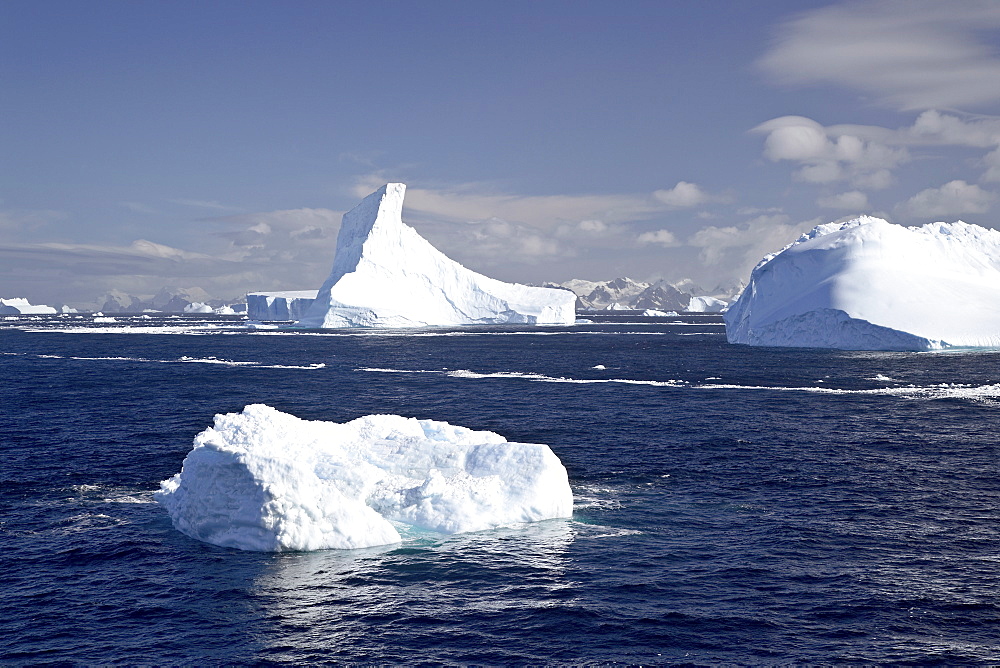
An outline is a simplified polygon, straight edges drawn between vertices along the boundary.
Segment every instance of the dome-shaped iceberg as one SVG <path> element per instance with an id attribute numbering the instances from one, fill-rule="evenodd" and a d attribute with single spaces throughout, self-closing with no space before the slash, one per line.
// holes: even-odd
<path id="1" fill-rule="evenodd" d="M 1000 347 L 1000 232 L 962 222 L 929 224 L 911 229 L 866 216 L 848 222 L 820 225 L 780 251 L 763 259 L 753 271 L 746 289 L 724 315 L 729 342 L 765 346 L 821 347 L 860 350 L 923 350 L 947 347 Z"/>

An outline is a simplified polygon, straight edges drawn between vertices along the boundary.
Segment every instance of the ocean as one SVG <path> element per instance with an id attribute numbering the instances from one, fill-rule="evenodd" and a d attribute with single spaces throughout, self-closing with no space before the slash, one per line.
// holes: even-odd
<path id="1" fill-rule="evenodd" d="M 480 327 L 402 332 L 249 331 L 236 319 L 217 317 L 120 317 L 110 321 L 54 316 L 0 319 L 0 662 L 7 664 L 556 664 L 609 663 L 656 665 L 816 663 L 899 664 L 994 664 L 1000 661 L 1000 499 L 997 434 L 1000 430 L 1000 351 L 883 353 L 729 346 L 719 317 L 612 318 L 570 327 Z M 195 541 L 177 531 L 152 495 L 161 481 L 178 472 L 193 439 L 218 414 L 237 410 L 261 402 L 303 418 L 343 422 L 364 414 L 391 413 L 497 432 L 512 441 L 547 443 L 566 465 L 575 499 L 574 517 L 461 535 L 423 535 L 376 549 L 273 554 L 237 551 Z"/>

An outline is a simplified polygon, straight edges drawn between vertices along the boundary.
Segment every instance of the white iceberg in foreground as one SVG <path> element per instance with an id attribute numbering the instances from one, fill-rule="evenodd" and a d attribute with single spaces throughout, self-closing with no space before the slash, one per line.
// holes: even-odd
<path id="1" fill-rule="evenodd" d="M 0 315 L 17 315 L 40 314 L 53 314 L 58 313 L 56 309 L 50 306 L 44 305 L 32 305 L 26 298 L 0 298 Z"/>
<path id="2" fill-rule="evenodd" d="M 403 222 L 401 217 L 405 184 L 390 183 L 368 196 L 356 207 L 344 215 L 338 237 L 333 269 L 308 312 L 298 323 L 306 327 L 408 327 L 511 323 L 572 325 L 575 320 L 575 294 L 568 290 L 536 287 L 507 283 L 475 273 L 447 257 Z"/>
<path id="3" fill-rule="evenodd" d="M 743 293 L 724 315 L 729 342 L 766 346 L 822 347 L 861 350 L 925 350 L 952 346 L 991 347 L 1000 345 L 1000 232 L 962 222 L 929 224 L 911 229 L 866 216 L 844 223 L 822 224 L 779 252 L 763 259 L 755 268 Z"/>
<path id="4" fill-rule="evenodd" d="M 303 420 L 262 404 L 247 406 L 243 412 L 215 416 L 215 424 L 197 435 L 180 473 L 163 482 L 155 497 L 167 509 L 176 528 L 191 537 L 220 546 L 259 551 L 305 550 L 372 547 L 401 541 L 396 525 L 407 525 L 443 533 L 467 532 L 572 515 L 572 497 L 565 468 L 547 445 L 508 442 L 496 433 L 472 430 L 442 422 L 375 414 L 344 423 Z"/>

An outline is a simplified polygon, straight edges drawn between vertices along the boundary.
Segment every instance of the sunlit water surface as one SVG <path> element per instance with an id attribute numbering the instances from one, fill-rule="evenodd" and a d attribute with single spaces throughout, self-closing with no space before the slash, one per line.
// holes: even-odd
<path id="1" fill-rule="evenodd" d="M 1000 430 L 1000 352 L 968 351 L 934 354 L 761 349 L 727 345 L 717 317 L 636 319 L 554 328 L 476 328 L 411 332 L 294 332 L 250 329 L 233 318 L 118 318 L 113 322 L 51 317 L 0 320 L 0 661 L 7 663 L 583 663 L 995 663 L 1000 661 L 1000 555 L 997 435 Z M 160 481 L 177 472 L 194 436 L 218 414 L 260 402 L 307 419 L 343 421 L 370 413 L 394 413 L 495 431 L 511 440 L 548 443 L 566 465 L 576 499 L 574 518 L 464 535 L 410 534 L 402 544 L 367 550 L 272 554 L 248 553 L 201 544 L 177 532 L 151 496 Z"/>

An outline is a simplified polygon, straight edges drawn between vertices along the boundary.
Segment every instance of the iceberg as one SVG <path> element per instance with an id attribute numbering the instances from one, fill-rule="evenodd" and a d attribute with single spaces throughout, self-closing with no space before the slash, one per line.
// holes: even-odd
<path id="1" fill-rule="evenodd" d="M 193 302 L 183 307 L 182 312 L 186 314 L 207 314 L 214 313 L 215 309 L 207 303 L 199 302 Z"/>
<path id="2" fill-rule="evenodd" d="M 0 298 L 0 315 L 21 315 L 44 314 L 53 314 L 58 313 L 56 309 L 50 306 L 44 305 L 32 305 L 26 298 Z"/>
<path id="3" fill-rule="evenodd" d="M 241 412 L 215 416 L 214 425 L 199 433 L 178 474 L 162 482 L 154 498 L 166 508 L 176 529 L 193 538 L 216 545 L 254 551 L 277 551 L 362 548 L 399 542 L 406 527 L 448 534 L 571 516 L 573 500 L 565 467 L 547 445 L 509 442 L 497 434 L 434 421 L 390 415 L 371 415 L 343 423 L 304 420 L 262 404 L 253 404 Z"/>
<path id="4" fill-rule="evenodd" d="M 711 296 L 692 296 L 687 306 L 684 310 L 690 313 L 721 313 L 725 311 L 728 306 L 728 302 Z"/>
<path id="5" fill-rule="evenodd" d="M 315 300 L 318 293 L 318 290 L 303 290 L 301 291 L 288 291 L 248 293 L 246 297 L 247 301 L 247 315 L 250 320 L 265 321 L 296 321 L 302 319 Z"/>
<path id="6" fill-rule="evenodd" d="M 763 346 L 821 347 L 854 350 L 928 350 L 949 347 L 1000 347 L 1000 232 L 963 222 L 929 224 L 911 229 L 866 215 L 848 222 L 820 225 L 780 251 L 766 257 L 756 266 L 744 291 L 724 316 L 729 342 Z"/>
<path id="7" fill-rule="evenodd" d="M 320 290 L 313 305 L 299 322 L 299 326 L 326 328 L 353 327 L 385 327 L 394 328 L 505 323 L 571 325 L 575 322 L 575 293 L 566 290 L 507 283 L 473 272 L 447 257 L 401 220 L 405 184 L 389 183 L 370 195 L 343 216 L 332 271 Z"/>

